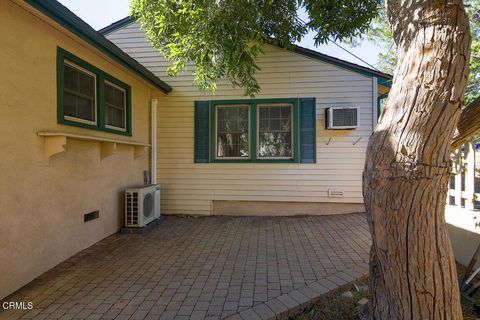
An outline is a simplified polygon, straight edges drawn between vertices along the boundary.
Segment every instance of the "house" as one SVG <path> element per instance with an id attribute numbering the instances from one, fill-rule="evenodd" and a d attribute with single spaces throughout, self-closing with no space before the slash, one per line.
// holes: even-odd
<path id="1" fill-rule="evenodd" d="M 0 166 L 0 232 L 1 248 L 0 299 L 6 296 L 67 258 L 119 230 L 123 222 L 123 192 L 125 188 L 143 183 L 144 170 L 152 172 L 153 179 L 162 185 L 162 213 L 206 215 L 246 214 L 253 215 L 332 214 L 363 211 L 361 177 L 367 142 L 376 122 L 380 97 L 388 92 L 391 76 L 303 48 L 288 51 L 272 46 L 265 46 L 266 55 L 260 58 L 258 78 L 262 91 L 255 100 L 243 98 L 243 89 L 232 89 L 228 83 L 220 83 L 215 95 L 202 92 L 192 85 L 191 67 L 183 74 L 165 83 L 167 62 L 148 44 L 138 25 L 129 18 L 102 30 L 107 39 L 54 0 L 0 0 L 0 37 L 2 41 L 0 72 L 1 149 Z M 348 130 L 326 130 L 326 110 L 335 106 L 359 108 L 350 117 L 358 119 L 358 126 Z"/>
<path id="2" fill-rule="evenodd" d="M 480 157 L 480 153 L 478 141 L 474 138 L 452 153 L 452 174 L 450 178 L 445 212 L 445 216 L 452 244 L 455 254 L 456 260 L 464 265 L 468 265 L 476 249 L 480 244 Z"/>
<path id="3" fill-rule="evenodd" d="M 162 212 L 166 214 L 249 215 L 330 214 L 364 211 L 361 178 L 368 139 L 376 123 L 379 107 L 379 98 L 383 98 L 389 89 L 392 76 L 296 46 L 293 52 L 269 45 L 264 47 L 266 54 L 257 60 L 261 70 L 256 76 L 262 89 L 254 100 L 245 99 L 242 88 L 234 89 L 226 82 L 220 83 L 215 95 L 204 93 L 192 85 L 192 66 L 182 74 L 170 79 L 166 73 L 168 62 L 146 41 L 144 32 L 132 18 L 125 18 L 101 30 L 102 34 L 160 78 L 167 79 L 174 89 L 166 99 L 159 101 L 157 112 L 157 179 L 162 185 Z M 359 126 L 352 130 L 326 130 L 325 109 L 335 107 L 359 107 Z M 225 119 L 232 116 L 241 128 L 235 128 L 230 149 L 226 149 Z M 280 139 L 277 146 L 266 138 Z M 281 128 L 283 122 L 291 125 Z"/>

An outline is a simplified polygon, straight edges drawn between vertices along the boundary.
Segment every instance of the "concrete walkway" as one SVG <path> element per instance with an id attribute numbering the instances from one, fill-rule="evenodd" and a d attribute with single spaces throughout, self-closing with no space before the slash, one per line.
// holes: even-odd
<path id="1" fill-rule="evenodd" d="M 308 217 L 215 217 L 195 218 L 167 217 L 163 223 L 145 235 L 115 234 L 74 256 L 43 275 L 3 301 L 32 301 L 35 308 L 22 312 L 0 311 L 0 319 L 218 319 L 222 318 L 241 319 L 255 319 L 282 318 L 314 301 L 322 294 L 366 274 L 370 239 L 364 214 Z"/>

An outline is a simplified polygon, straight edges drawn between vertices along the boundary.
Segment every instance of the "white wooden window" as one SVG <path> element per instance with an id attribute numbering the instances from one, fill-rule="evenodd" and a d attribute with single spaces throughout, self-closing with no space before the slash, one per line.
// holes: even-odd
<path id="1" fill-rule="evenodd" d="M 105 124 L 107 128 L 110 128 L 125 131 L 126 129 L 126 90 L 110 82 L 106 81 L 105 82 Z"/>
<path id="2" fill-rule="evenodd" d="M 293 117 L 293 105 L 289 104 L 270 104 L 268 105 L 258 105 L 257 110 L 257 124 L 258 158 L 271 159 L 293 159 Z"/>
<path id="3" fill-rule="evenodd" d="M 250 126 L 249 105 L 217 105 L 215 109 L 216 111 L 216 158 L 221 159 L 244 159 L 250 157 L 250 151 L 249 138 L 250 134 L 249 130 Z"/>
<path id="4" fill-rule="evenodd" d="M 68 61 L 65 61 L 64 68 L 64 118 L 70 120 L 95 125 L 97 122 L 96 97 L 96 83 L 97 79 L 95 74 Z"/>

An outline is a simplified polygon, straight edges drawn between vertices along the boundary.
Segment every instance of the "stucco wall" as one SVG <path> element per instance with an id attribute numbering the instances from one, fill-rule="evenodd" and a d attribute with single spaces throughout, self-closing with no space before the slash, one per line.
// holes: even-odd
<path id="1" fill-rule="evenodd" d="M 118 230 L 123 220 L 122 191 L 127 186 L 143 182 L 142 172 L 149 169 L 148 153 L 134 160 L 132 147 L 120 146 L 117 153 L 101 161 L 99 143 L 88 141 L 68 141 L 68 150 L 51 158 L 48 167 L 44 160 L 44 138 L 36 136 L 39 130 L 51 130 L 121 139 L 128 139 L 149 144 L 149 106 L 150 96 L 157 95 L 145 82 L 52 22 L 46 21 L 39 13 L 26 11 L 24 2 L 0 1 L 0 60 L 0 182 L 0 298 L 4 297 L 70 256 Z M 130 85 L 132 89 L 133 137 L 127 137 L 57 124 L 56 115 L 56 63 L 57 45 Z M 99 219 L 84 223 L 82 215 L 95 210 L 101 211 Z"/>
<path id="2" fill-rule="evenodd" d="M 374 121 L 374 92 L 373 79 L 355 72 L 305 56 L 271 46 L 265 46 L 265 54 L 259 58 L 258 64 L 261 69 L 256 76 L 262 89 L 257 98 L 288 98 L 315 97 L 317 116 L 317 164 L 236 163 L 194 163 L 194 100 L 223 100 L 244 98 L 242 88 L 234 90 L 229 83 L 221 82 L 214 96 L 202 93 L 192 83 L 192 67 L 177 77 L 168 78 L 166 72 L 168 63 L 145 39 L 145 35 L 136 22 L 106 35 L 110 40 L 172 86 L 174 90 L 164 102 L 159 103 L 157 130 L 158 147 L 157 178 L 162 185 L 162 213 L 167 214 L 199 214 L 210 215 L 214 213 L 214 202 L 244 201 L 246 205 L 253 202 L 276 202 L 301 203 L 297 208 L 310 208 L 303 213 L 312 213 L 311 207 L 319 208 L 316 213 L 331 213 L 331 210 L 321 210 L 330 206 L 308 206 L 303 203 L 327 203 L 356 204 L 355 208 L 359 208 L 363 202 L 361 187 L 361 179 L 368 139 L 372 132 Z M 355 130 L 325 130 L 325 108 L 333 106 L 358 106 L 360 110 L 360 127 Z M 328 197 L 328 189 L 343 191 L 344 198 Z M 266 214 L 261 205 L 257 205 L 257 214 Z"/>

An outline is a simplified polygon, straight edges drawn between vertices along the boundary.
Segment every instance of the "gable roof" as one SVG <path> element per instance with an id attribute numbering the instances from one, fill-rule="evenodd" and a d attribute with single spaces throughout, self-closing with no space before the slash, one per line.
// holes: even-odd
<path id="1" fill-rule="evenodd" d="M 378 77 L 378 84 L 390 87 L 393 76 L 389 74 L 381 72 L 377 70 L 359 65 L 354 63 L 350 62 L 331 56 L 321 53 L 317 51 L 306 48 L 296 45 L 294 45 L 293 52 L 318 60 L 324 62 L 329 63 L 348 70 L 368 76 L 374 77 Z M 119 20 L 97 31 L 101 34 L 106 35 L 119 29 L 135 22 L 134 18 L 129 16 Z"/>
<path id="2" fill-rule="evenodd" d="M 173 91 L 171 87 L 115 45 L 64 6 L 55 0 L 23 0 L 28 4 L 47 16 L 54 21 L 104 53 L 108 56 L 121 64 L 145 80 L 165 93 Z"/>

